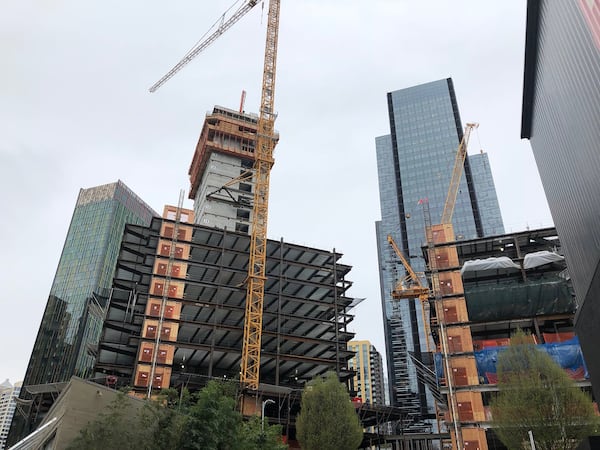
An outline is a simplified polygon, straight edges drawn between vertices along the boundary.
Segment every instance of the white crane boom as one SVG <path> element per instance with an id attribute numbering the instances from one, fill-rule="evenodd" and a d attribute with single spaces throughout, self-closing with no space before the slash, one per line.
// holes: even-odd
<path id="1" fill-rule="evenodd" d="M 150 92 L 154 92 L 158 89 L 170 79 L 200 53 L 209 46 L 219 37 L 233 25 L 238 21 L 258 3 L 258 0 L 247 0 L 249 1 L 242 6 L 226 21 L 221 24 L 216 31 L 211 34 L 205 39 L 201 41 L 196 45 L 167 73 L 153 85 L 149 89 Z"/>

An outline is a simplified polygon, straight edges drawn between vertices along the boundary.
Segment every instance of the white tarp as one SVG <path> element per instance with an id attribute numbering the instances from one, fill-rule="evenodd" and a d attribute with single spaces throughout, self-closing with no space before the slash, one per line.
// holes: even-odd
<path id="1" fill-rule="evenodd" d="M 529 269 L 537 267 L 554 262 L 564 260 L 564 257 L 556 253 L 548 251 L 541 251 L 537 252 L 531 253 L 525 255 L 523 265 L 525 269 Z"/>
<path id="2" fill-rule="evenodd" d="M 461 275 L 465 272 L 479 271 L 495 269 L 499 269 L 510 268 L 518 269 L 521 267 L 512 261 L 509 257 L 491 257 L 484 259 L 479 259 L 467 261 L 464 263 L 461 269 Z"/>

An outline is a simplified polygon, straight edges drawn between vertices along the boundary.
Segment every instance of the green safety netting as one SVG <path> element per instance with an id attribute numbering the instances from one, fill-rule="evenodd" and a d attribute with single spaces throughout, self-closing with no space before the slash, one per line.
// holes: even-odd
<path id="1" fill-rule="evenodd" d="M 470 321 L 482 321 L 503 320 L 530 317 L 541 315 L 571 313 L 575 312 L 575 302 L 567 281 L 558 277 L 544 277 L 536 280 L 520 281 L 505 281 L 496 283 L 474 284 L 465 283 L 464 287 L 468 313 Z"/>

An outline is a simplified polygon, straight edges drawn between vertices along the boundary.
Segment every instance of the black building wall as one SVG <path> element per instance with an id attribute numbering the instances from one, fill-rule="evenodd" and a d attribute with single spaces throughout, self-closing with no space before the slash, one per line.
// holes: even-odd
<path id="1" fill-rule="evenodd" d="M 578 309 L 576 317 L 576 328 L 591 376 L 596 398 L 600 398 L 600 347 L 596 344 L 600 339 L 600 286 L 599 264 L 600 256 L 600 21 L 600 4 L 582 1 L 528 0 L 522 130 L 522 137 L 530 140 L 552 215 L 564 249 L 577 297 Z"/>

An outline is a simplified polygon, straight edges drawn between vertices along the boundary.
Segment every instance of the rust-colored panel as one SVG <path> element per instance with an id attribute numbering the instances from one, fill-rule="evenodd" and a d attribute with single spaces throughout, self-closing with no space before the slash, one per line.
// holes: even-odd
<path id="1" fill-rule="evenodd" d="M 145 371 L 138 371 L 136 378 L 136 383 L 135 381 L 136 386 L 140 386 L 147 387 L 148 385 L 149 372 Z"/>
<path id="2" fill-rule="evenodd" d="M 140 360 L 144 362 L 151 362 L 152 360 L 153 348 L 150 346 L 146 346 L 141 349 L 141 355 Z"/>
<path id="3" fill-rule="evenodd" d="M 157 270 L 157 274 L 161 275 L 166 276 L 167 272 L 167 266 L 169 266 L 165 263 L 158 263 Z"/>
<path id="4" fill-rule="evenodd" d="M 149 305 L 147 314 L 151 316 L 159 316 L 160 314 L 160 303 L 156 302 L 150 302 Z"/>
<path id="5" fill-rule="evenodd" d="M 461 336 L 457 335 L 453 336 L 448 336 L 448 348 L 450 353 L 459 353 L 463 351 L 462 342 Z"/>
<path id="6" fill-rule="evenodd" d="M 453 375 L 454 384 L 457 386 L 468 386 L 469 384 L 467 373 L 467 369 L 464 367 L 457 367 L 452 369 Z"/>
<path id="7" fill-rule="evenodd" d="M 164 295 L 163 294 L 164 288 L 164 284 L 159 282 L 155 282 L 153 286 L 153 295 L 160 296 Z"/>
<path id="8" fill-rule="evenodd" d="M 460 421 L 473 421 L 474 417 L 471 402 L 467 402 L 463 401 L 458 403 L 458 409 L 459 417 Z"/>
<path id="9" fill-rule="evenodd" d="M 160 348 L 157 357 L 157 362 L 160 364 L 166 364 L 168 354 L 167 350 Z"/>
<path id="10" fill-rule="evenodd" d="M 465 450 L 481 450 L 478 440 L 471 440 L 467 441 L 464 441 L 464 446 Z"/>
<path id="11" fill-rule="evenodd" d="M 172 305 L 167 305 L 165 311 L 165 317 L 168 318 L 173 318 L 175 314 L 175 307 Z"/>
<path id="12" fill-rule="evenodd" d="M 456 306 L 446 306 L 448 307 L 444 307 L 444 318 L 446 323 L 455 323 L 459 322 L 458 318 L 458 314 Z"/>
<path id="13" fill-rule="evenodd" d="M 157 326 L 155 325 L 147 325 L 146 328 L 144 337 L 149 338 L 156 338 L 157 328 Z"/>
<path id="14" fill-rule="evenodd" d="M 161 339 L 163 340 L 167 340 L 167 341 L 171 340 L 171 327 L 169 326 L 163 326 L 161 330 Z"/>

